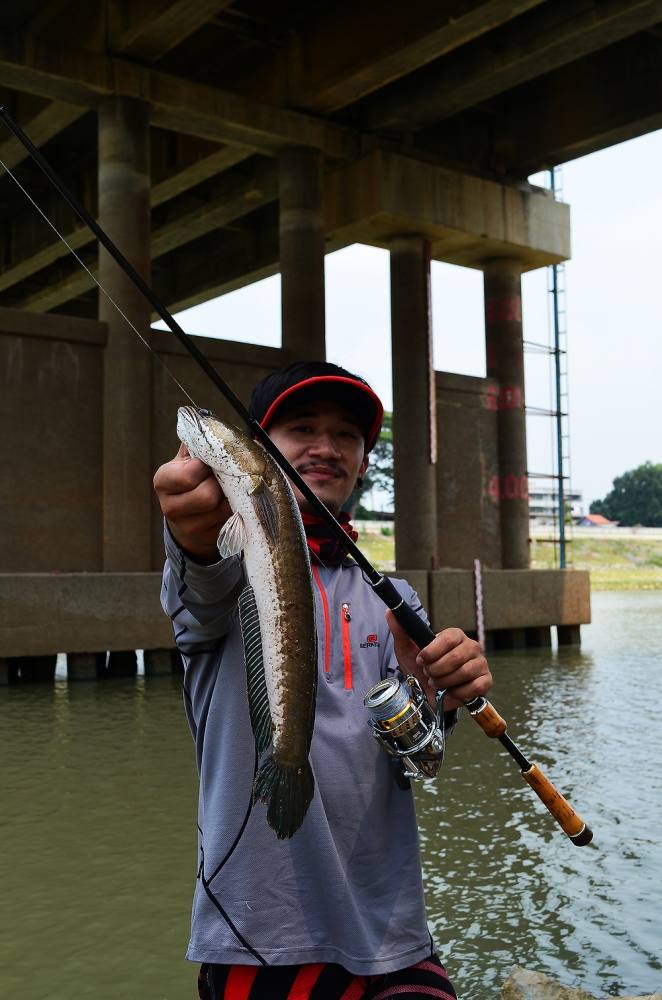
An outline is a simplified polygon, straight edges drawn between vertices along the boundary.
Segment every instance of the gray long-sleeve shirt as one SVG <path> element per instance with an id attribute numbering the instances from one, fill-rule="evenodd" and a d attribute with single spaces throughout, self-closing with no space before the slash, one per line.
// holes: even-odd
<path id="1" fill-rule="evenodd" d="M 314 570 L 318 655 L 318 685 L 315 721 L 310 757 L 315 779 L 315 794 L 302 825 L 290 840 L 278 840 L 266 821 L 264 805 L 254 806 L 242 831 L 251 796 L 255 759 L 248 709 L 242 643 L 236 611 L 237 598 L 244 585 L 242 566 L 236 557 L 203 567 L 186 559 L 166 530 L 166 559 L 162 605 L 172 619 L 177 643 L 185 661 L 184 703 L 195 745 L 199 777 L 199 862 L 187 959 L 199 962 L 284 965 L 317 962 L 336 962 L 355 974 L 378 974 L 405 968 L 431 953 L 431 941 L 426 922 L 416 820 L 411 791 L 398 788 L 391 763 L 372 737 L 362 696 L 377 681 L 398 669 L 382 605 L 354 563 Z M 404 599 L 424 617 L 419 598 L 405 581 L 393 580 Z"/>

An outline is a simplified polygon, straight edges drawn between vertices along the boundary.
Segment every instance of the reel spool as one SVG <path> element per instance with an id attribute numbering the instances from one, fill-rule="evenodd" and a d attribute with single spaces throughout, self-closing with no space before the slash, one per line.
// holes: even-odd
<path id="1" fill-rule="evenodd" d="M 405 778 L 435 777 L 442 763 L 445 747 L 443 704 L 444 691 L 438 691 L 436 697 L 436 710 L 431 707 L 419 682 L 412 674 L 403 681 L 395 677 L 378 682 L 364 695 L 364 705 L 371 717 L 368 721 L 378 742 L 389 754 Z"/>

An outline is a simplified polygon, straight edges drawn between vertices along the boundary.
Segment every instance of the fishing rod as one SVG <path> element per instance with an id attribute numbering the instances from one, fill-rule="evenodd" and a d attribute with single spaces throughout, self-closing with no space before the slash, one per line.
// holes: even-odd
<path id="1" fill-rule="evenodd" d="M 328 509 L 296 471 L 210 362 L 181 327 L 149 286 L 88 211 L 70 191 L 30 139 L 4 108 L 0 106 L 0 117 L 79 219 L 86 225 L 152 307 L 245 423 L 251 436 L 258 440 L 309 503 L 312 509 L 324 522 L 343 548 L 358 564 L 375 593 L 391 611 L 412 640 L 422 649 L 436 638 L 436 634 L 405 601 L 391 581 L 376 570 Z M 572 842 L 579 847 L 591 842 L 593 833 L 535 763 L 530 761 L 506 733 L 506 723 L 486 698 L 478 697 L 464 704 L 470 714 L 488 737 L 497 739 L 518 764 L 524 779 L 538 796 Z M 14 181 L 13 173 L 5 168 Z"/>

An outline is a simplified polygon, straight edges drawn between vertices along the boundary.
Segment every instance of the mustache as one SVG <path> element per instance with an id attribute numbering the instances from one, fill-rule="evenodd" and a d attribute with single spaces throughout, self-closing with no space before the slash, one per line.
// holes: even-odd
<path id="1" fill-rule="evenodd" d="M 333 462 L 306 462 L 296 467 L 297 472 L 302 475 L 308 472 L 321 469 L 330 471 L 340 478 L 345 477 L 346 473 L 340 466 Z"/>

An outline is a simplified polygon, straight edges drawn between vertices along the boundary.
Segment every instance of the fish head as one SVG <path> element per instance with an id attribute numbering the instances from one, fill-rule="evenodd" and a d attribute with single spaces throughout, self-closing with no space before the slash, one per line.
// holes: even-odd
<path id="1" fill-rule="evenodd" d="M 235 427 L 219 419 L 211 411 L 190 406 L 183 406 L 178 409 L 177 426 L 178 437 L 187 447 L 191 455 L 200 459 L 217 472 L 230 474 L 236 477 L 248 477 L 249 481 L 265 476 L 267 457 L 263 449 L 247 435 Z"/>
<path id="2" fill-rule="evenodd" d="M 177 435 L 181 442 L 186 445 L 190 455 L 199 458 L 209 464 L 215 442 L 215 436 L 210 433 L 210 421 L 215 419 L 211 411 L 193 406 L 186 405 L 178 408 L 177 415 Z"/>

